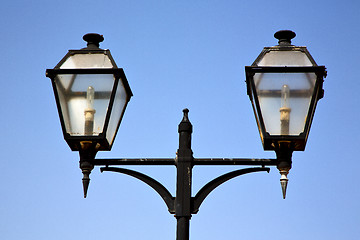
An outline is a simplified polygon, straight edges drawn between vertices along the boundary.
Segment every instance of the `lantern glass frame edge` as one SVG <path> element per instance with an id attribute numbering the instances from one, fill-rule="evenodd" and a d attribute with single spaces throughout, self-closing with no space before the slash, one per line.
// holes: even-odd
<path id="1" fill-rule="evenodd" d="M 245 66 L 247 88 L 247 92 L 251 102 L 264 150 L 276 150 L 277 146 L 281 142 L 290 142 L 293 150 L 296 151 L 304 151 L 314 115 L 317 103 L 317 101 L 323 97 L 323 80 L 326 75 L 326 70 L 325 66 L 293 66 L 289 67 L 283 66 L 277 66 L 273 67 L 269 66 L 264 67 L 251 65 L 253 66 Z M 266 131 L 261 109 L 259 103 L 254 81 L 254 75 L 257 73 L 298 73 L 312 72 L 316 74 L 316 78 L 313 92 L 307 113 L 306 121 L 304 125 L 304 131 L 298 135 L 271 135 Z"/>
<path id="2" fill-rule="evenodd" d="M 128 82 L 125 74 L 122 68 L 95 68 L 65 69 L 61 69 L 56 67 L 53 69 L 46 69 L 46 76 L 50 78 L 51 80 L 60 121 L 61 126 L 64 138 L 67 143 L 72 151 L 80 151 L 80 142 L 92 142 L 100 145 L 98 151 L 110 151 L 115 140 L 117 133 L 128 103 L 133 95 Z M 106 114 L 104 124 L 102 131 L 99 135 L 95 136 L 73 136 L 68 133 L 66 127 L 58 92 L 55 81 L 56 76 L 60 74 L 112 74 L 114 77 L 114 82 L 111 92 L 111 96 L 109 100 L 108 108 Z M 107 132 L 108 126 L 112 112 L 116 91 L 119 84 L 119 81 L 121 81 L 123 86 L 126 93 L 126 97 L 124 106 L 121 112 L 119 120 L 116 127 L 112 141 L 109 142 L 107 139 Z M 63 59 L 68 59 L 65 57 L 59 62 L 58 66 L 63 63 Z M 73 50 L 76 51 L 84 51 L 82 50 Z"/>

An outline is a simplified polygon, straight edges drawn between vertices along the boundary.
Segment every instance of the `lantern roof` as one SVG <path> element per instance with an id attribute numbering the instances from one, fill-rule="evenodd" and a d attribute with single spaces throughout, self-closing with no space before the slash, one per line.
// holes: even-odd
<path id="1" fill-rule="evenodd" d="M 87 47 L 79 50 L 69 50 L 62 60 L 56 65 L 55 69 L 87 69 L 94 68 L 101 69 L 118 68 L 108 49 L 103 49 L 99 48 L 99 43 L 104 40 L 103 36 L 95 33 L 90 33 L 83 36 L 83 38 L 87 43 Z"/>
<path id="2" fill-rule="evenodd" d="M 317 66 L 315 61 L 310 54 L 306 47 L 302 46 L 297 46 L 291 45 L 291 39 L 297 35 L 293 31 L 287 30 L 282 30 L 275 33 L 273 36 L 279 40 L 279 45 L 274 46 L 270 47 L 265 47 L 257 58 L 252 65 L 253 66 L 265 67 L 270 66 L 287 67 L 291 67 L 302 66 L 300 67 L 309 66 Z"/>

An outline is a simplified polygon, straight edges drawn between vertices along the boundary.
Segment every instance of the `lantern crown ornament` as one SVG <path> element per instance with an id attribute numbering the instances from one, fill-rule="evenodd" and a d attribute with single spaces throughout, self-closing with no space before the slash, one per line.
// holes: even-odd
<path id="1" fill-rule="evenodd" d="M 54 68 L 46 70 L 46 75 L 51 79 L 56 100 L 64 137 L 71 149 L 75 151 L 79 151 L 84 148 L 88 148 L 89 144 L 98 151 L 111 149 L 115 137 L 126 107 L 132 95 L 127 79 L 122 68 L 118 68 L 109 50 L 100 49 L 98 44 L 104 40 L 102 35 L 93 33 L 85 34 L 83 38 L 87 43 L 87 47 L 77 50 L 70 50 Z"/>

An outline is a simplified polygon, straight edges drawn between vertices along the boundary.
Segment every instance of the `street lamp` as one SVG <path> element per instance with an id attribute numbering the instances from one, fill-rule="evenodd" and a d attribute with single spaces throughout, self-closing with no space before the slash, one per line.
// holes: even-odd
<path id="1" fill-rule="evenodd" d="M 46 72 L 47 77 L 51 78 L 63 133 L 65 140 L 73 151 L 79 151 L 81 160 L 80 165 L 84 175 L 83 181 L 84 185 L 84 195 L 86 196 L 88 185 L 90 180 L 89 175 L 93 167 L 87 160 L 95 157 L 97 151 L 107 151 L 111 149 L 113 143 L 126 107 L 132 95 L 132 93 L 122 68 L 118 68 L 108 49 L 107 51 L 99 48 L 99 43 L 103 41 L 103 36 L 91 33 L 84 35 L 83 39 L 87 42 L 87 47 L 79 50 L 69 50 L 62 60 L 56 65 L 54 69 L 47 69 Z"/>
<path id="2" fill-rule="evenodd" d="M 189 109 L 183 109 L 183 117 L 178 127 L 179 139 L 179 146 L 175 158 L 95 159 L 97 151 L 111 150 L 112 145 L 128 102 L 132 94 L 124 73 L 122 69 L 117 67 L 108 50 L 99 49 L 99 43 L 103 41 L 103 36 L 96 34 L 86 34 L 83 39 L 88 42 L 88 47 L 78 50 L 69 50 L 68 54 L 52 69 L 46 69 L 46 75 L 51 79 L 65 140 L 73 151 L 79 151 L 80 157 L 80 164 L 83 174 L 84 197 L 86 197 L 90 179 L 89 176 L 94 166 L 101 166 L 101 172 L 108 171 L 124 174 L 137 178 L 151 187 L 162 197 L 170 213 L 175 215 L 177 222 L 177 240 L 189 240 L 189 225 L 192 214 L 196 214 L 205 198 L 217 187 L 227 181 L 241 175 L 256 172 L 271 171 L 267 166 L 277 166 L 282 176 L 281 181 L 284 199 L 286 194 L 287 174 L 291 167 L 292 152 L 304 150 L 316 104 L 323 94 L 322 85 L 323 78 L 326 74 L 325 67 L 318 67 L 305 47 L 297 47 L 290 45 L 290 41 L 296 34 L 290 31 L 279 31 L 275 35 L 279 40 L 279 46 L 265 48 L 251 67 L 245 67 L 248 93 L 253 106 L 263 145 L 265 150 L 275 150 L 277 159 L 231 158 L 194 158 L 191 146 L 192 125 L 188 117 Z M 160 183 L 154 179 L 142 173 L 126 168 L 112 167 L 119 165 L 172 165 L 176 167 L 176 195 L 174 196 Z M 196 194 L 192 197 L 192 168 L 197 165 L 236 165 L 259 166 L 231 171 L 214 179 L 201 188 Z"/>
<path id="3" fill-rule="evenodd" d="M 288 182 L 287 175 L 291 167 L 291 156 L 293 151 L 304 151 L 314 113 L 316 107 L 317 101 L 323 97 L 323 80 L 326 75 L 325 66 L 318 66 L 308 51 L 306 47 L 298 47 L 291 44 L 291 39 L 295 37 L 295 33 L 289 30 L 283 30 L 275 33 L 274 37 L 279 40 L 279 45 L 271 47 L 265 47 L 252 65 L 245 67 L 248 93 L 253 107 L 261 138 L 263 144 L 264 150 L 274 150 L 279 160 L 278 168 L 281 174 L 281 181 L 284 199 L 285 198 L 287 182 Z"/>

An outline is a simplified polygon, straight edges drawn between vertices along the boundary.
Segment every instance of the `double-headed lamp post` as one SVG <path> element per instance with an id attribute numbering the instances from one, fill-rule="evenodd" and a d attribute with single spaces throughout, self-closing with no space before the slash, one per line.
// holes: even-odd
<path id="1" fill-rule="evenodd" d="M 148 158 L 130 159 L 95 159 L 97 151 L 110 151 L 126 107 L 132 95 L 128 82 L 122 68 L 118 68 L 109 50 L 99 49 L 99 43 L 104 40 L 103 36 L 94 33 L 86 34 L 83 38 L 87 43 L 87 47 L 79 50 L 70 50 L 54 69 L 46 69 L 46 76 L 51 79 L 63 133 L 65 140 L 73 151 L 78 151 L 80 156 L 80 165 L 83 175 L 84 198 L 86 196 L 90 180 L 89 176 L 94 166 L 102 166 L 99 170 L 117 172 L 137 178 L 150 186 L 161 196 L 167 206 L 170 213 L 175 215 L 177 222 L 177 240 L 189 240 L 189 223 L 192 215 L 197 213 L 201 204 L 211 191 L 223 183 L 233 178 L 247 173 L 265 171 L 269 172 L 270 168 L 264 166 L 275 166 L 279 169 L 281 176 L 280 180 L 284 199 L 286 195 L 287 175 L 291 167 L 293 151 L 304 151 L 306 143 L 317 102 L 323 95 L 322 83 L 326 74 L 325 67 L 317 65 L 305 47 L 298 47 L 291 45 L 291 39 L 295 37 L 295 33 L 288 30 L 276 32 L 275 36 L 279 41 L 279 45 L 272 47 L 266 47 L 251 66 L 245 67 L 247 88 L 254 111 L 264 149 L 276 151 L 276 159 L 230 158 L 194 158 L 191 143 L 192 126 L 188 117 L 188 109 L 183 109 L 183 118 L 178 127 L 179 137 L 179 147 L 175 158 L 152 159 Z M 112 166 L 119 165 L 175 165 L 177 170 L 176 193 L 175 197 L 160 183 L 154 179 L 137 171 Z M 235 170 L 220 176 L 207 183 L 196 195 L 192 197 L 192 168 L 196 165 L 236 165 L 259 166 Z"/>

